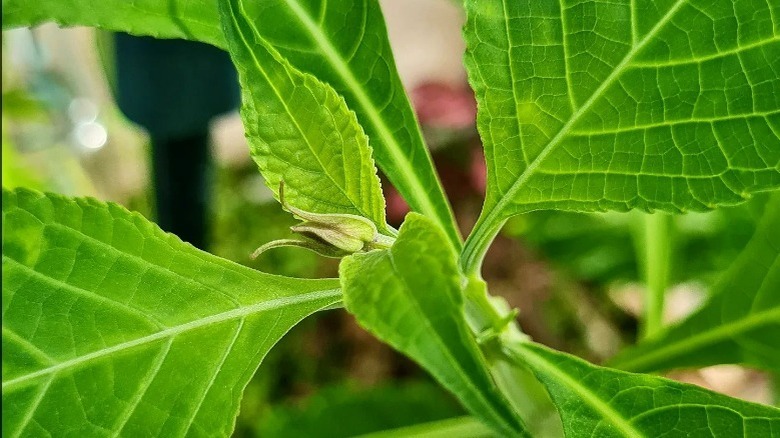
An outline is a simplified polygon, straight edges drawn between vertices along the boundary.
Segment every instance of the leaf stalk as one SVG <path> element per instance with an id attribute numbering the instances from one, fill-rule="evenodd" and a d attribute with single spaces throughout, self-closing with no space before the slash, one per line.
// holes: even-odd
<path id="1" fill-rule="evenodd" d="M 671 254 L 671 236 L 673 225 L 673 215 L 661 212 L 643 215 L 643 230 L 642 245 L 644 252 L 643 274 L 646 287 L 644 298 L 644 310 L 642 331 L 641 335 L 643 339 L 650 338 L 659 332 L 663 327 L 663 319 L 666 289 L 668 285 Z"/>

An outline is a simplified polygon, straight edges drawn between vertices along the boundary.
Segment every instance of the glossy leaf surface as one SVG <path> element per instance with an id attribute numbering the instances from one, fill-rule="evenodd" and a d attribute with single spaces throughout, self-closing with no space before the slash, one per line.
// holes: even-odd
<path id="1" fill-rule="evenodd" d="M 770 200 L 754 236 L 743 252 L 714 288 L 712 296 L 704 306 L 682 322 L 627 350 L 611 361 L 611 366 L 636 372 L 647 372 L 680 367 L 702 367 L 711 365 L 733 363 L 746 364 L 770 370 L 780 370 L 780 271 L 780 196 L 775 195 Z"/>
<path id="2" fill-rule="evenodd" d="M 23 190 L 3 192 L 3 217 L 2 420 L 4 436 L 186 436 L 228 436 L 232 431 L 242 391 L 268 350 L 294 325 L 308 315 L 340 301 L 337 280 L 299 280 L 264 274 L 194 249 L 136 214 L 117 206 L 88 199 L 72 199 Z"/>
<path id="3" fill-rule="evenodd" d="M 340 272 L 345 304 L 348 310 L 355 315 L 360 324 L 380 339 L 417 361 L 443 385 L 455 394 L 474 415 L 504 435 L 515 436 L 522 432 L 519 421 L 492 381 L 483 357 L 465 321 L 461 288 L 461 278 L 457 268 L 456 255 L 450 247 L 442 244 L 446 236 L 431 220 L 411 212 L 400 230 L 399 237 L 391 249 L 350 256 L 342 261 Z"/>
<path id="4" fill-rule="evenodd" d="M 695 436 L 742 437 L 775 436 L 780 425 L 780 409 L 735 399 L 699 387 L 649 375 L 633 374 L 592 365 L 578 358 L 528 342 L 516 346 L 512 353 L 530 367 L 547 389 L 559 410 L 567 438 L 586 437 L 686 437 Z"/>
<path id="5" fill-rule="evenodd" d="M 223 24 L 229 44 L 229 50 L 238 70 L 242 88 L 242 116 L 252 154 L 268 184 L 273 190 L 278 190 L 280 181 L 284 179 L 286 203 L 303 210 L 316 213 L 338 213 L 362 216 L 374 222 L 380 231 L 386 230 L 383 197 L 367 138 L 352 112 L 347 107 L 343 99 L 329 86 L 310 75 L 299 72 L 261 39 L 253 19 L 249 18 L 240 0 L 225 0 L 220 3 Z"/>
<path id="6" fill-rule="evenodd" d="M 508 216 L 535 209 L 598 210 L 658 209 L 675 212 L 704 209 L 741 202 L 752 193 L 780 187 L 780 5 L 775 2 L 734 2 L 730 0 L 601 0 L 569 1 L 546 0 L 510 2 L 467 0 L 467 69 L 479 103 L 478 124 L 485 147 L 488 175 L 487 199 L 473 238 L 483 248 Z"/>

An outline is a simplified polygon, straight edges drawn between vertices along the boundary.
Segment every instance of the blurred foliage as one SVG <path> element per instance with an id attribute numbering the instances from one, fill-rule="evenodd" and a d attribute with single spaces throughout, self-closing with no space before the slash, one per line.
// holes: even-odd
<path id="1" fill-rule="evenodd" d="M 528 249 L 545 268 L 548 281 L 547 292 L 533 309 L 521 306 L 521 321 L 528 332 L 539 341 L 598 363 L 614 355 L 621 346 L 634 342 L 637 334 L 637 319 L 633 312 L 640 309 L 625 306 L 641 305 L 642 275 L 639 264 L 642 254 L 637 253 L 642 232 L 642 213 L 637 211 L 626 213 L 579 213 L 539 211 L 510 218 L 502 233 Z M 747 203 L 703 213 L 691 213 L 674 216 L 670 278 L 667 306 L 673 306 L 671 288 L 682 283 L 691 294 L 704 292 L 730 264 L 750 240 L 767 198 L 763 195 L 757 195 Z M 693 311 L 698 302 L 689 300 L 689 311 Z"/>
<path id="2" fill-rule="evenodd" d="M 30 64 L 25 74 L 20 74 L 13 68 L 9 68 L 11 55 L 4 32 L 3 40 L 2 73 L 2 185 L 9 188 L 22 187 L 71 195 L 95 195 L 95 189 L 77 156 L 69 147 L 67 132 L 67 107 L 72 97 L 61 75 L 41 67 L 41 55 L 37 49 L 23 55 Z M 30 32 L 25 29 L 17 32 Z"/>
<path id="3" fill-rule="evenodd" d="M 32 171 L 11 142 L 7 134 L 5 117 L 3 117 L 2 140 L 2 185 L 7 188 L 24 187 L 40 190 L 45 189 L 41 176 Z"/>
<path id="4" fill-rule="evenodd" d="M 270 410 L 258 420 L 257 436 L 266 437 L 311 437 L 332 438 L 347 437 L 454 417 L 465 413 L 456 401 L 433 383 L 413 382 L 393 385 L 387 384 L 367 389 L 348 383 L 326 387 L 299 403 L 290 403 L 278 406 Z"/>
<path id="5" fill-rule="evenodd" d="M 564 270 L 578 280 L 595 285 L 604 285 L 616 281 L 638 281 L 639 277 L 634 241 L 634 233 L 641 232 L 641 212 L 619 213 L 576 213 L 549 211 L 539 211 L 515 217 L 508 222 L 504 234 L 520 240 L 552 263 L 556 268 Z M 693 280 L 704 280 L 708 282 L 738 254 L 750 238 L 765 201 L 765 196 L 755 196 L 750 202 L 734 207 L 723 208 L 707 213 L 691 213 L 674 216 L 674 258 L 672 262 L 671 283 L 677 283 Z"/>
<path id="6" fill-rule="evenodd" d="M 46 143 L 46 137 L 42 137 L 37 133 L 42 126 L 48 126 L 55 122 L 39 101 L 20 87 L 3 92 L 2 119 L 2 185 L 9 188 L 22 187 L 71 195 L 95 195 L 95 190 L 93 184 L 78 159 L 66 145 L 60 141 L 49 143 L 44 147 L 41 143 Z"/>

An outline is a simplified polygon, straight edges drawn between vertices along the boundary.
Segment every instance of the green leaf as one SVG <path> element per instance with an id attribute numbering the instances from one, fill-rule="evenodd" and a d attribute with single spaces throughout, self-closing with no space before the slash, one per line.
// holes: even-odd
<path id="1" fill-rule="evenodd" d="M 679 324 L 668 328 L 657 335 L 620 354 L 611 361 L 611 366 L 635 372 L 646 372 L 683 367 L 699 367 L 728 363 L 747 364 L 770 370 L 780 370 L 780 343 L 778 336 L 780 329 L 780 243 L 780 195 L 775 194 L 769 202 L 764 215 L 753 238 L 739 257 L 716 285 L 708 302 L 699 310 Z"/>
<path id="2" fill-rule="evenodd" d="M 529 366 L 548 390 L 561 415 L 567 437 L 679 437 L 702 436 L 745 437 L 773 437 L 780 426 L 780 412 L 777 408 L 746 402 L 694 386 L 648 375 L 634 374 L 596 366 L 575 357 L 551 350 L 540 345 L 527 342 L 512 346 L 510 352 L 516 359 Z"/>
<path id="3" fill-rule="evenodd" d="M 450 246 L 441 244 L 447 237 L 431 220 L 411 212 L 401 228 L 399 236 L 391 249 L 354 255 L 343 259 L 340 269 L 345 306 L 355 316 L 360 324 L 383 341 L 417 361 L 460 399 L 466 408 L 496 430 L 506 435 L 514 436 L 524 433 L 520 422 L 492 381 L 481 353 L 465 321 L 461 277 L 457 268 L 456 255 Z"/>
<path id="4" fill-rule="evenodd" d="M 330 87 L 308 74 L 303 74 L 294 68 L 260 38 L 255 23 L 245 13 L 242 2 L 238 0 L 222 0 L 219 5 L 231 56 L 238 69 L 243 95 L 242 115 L 252 154 L 270 187 L 278 192 L 280 180 L 284 180 L 286 201 L 299 209 L 315 213 L 341 213 L 362 216 L 374 222 L 380 231 L 388 232 L 385 222 L 384 201 L 368 141 L 353 112 L 349 110 L 341 97 Z"/>
<path id="5" fill-rule="evenodd" d="M 700 210 L 741 202 L 755 192 L 780 187 L 780 8 L 776 2 L 735 2 L 728 0 L 636 0 L 536 1 L 510 2 L 467 0 L 467 69 L 479 103 L 478 124 L 485 146 L 488 175 L 487 197 L 480 220 L 466 248 L 465 264 L 473 271 L 489 242 L 508 216 L 536 209 L 599 210 L 659 209 L 674 212 Z"/>
<path id="6" fill-rule="evenodd" d="M 459 249 L 460 238 L 447 201 L 437 177 L 414 114 L 397 72 L 378 0 L 266 0 L 256 3 L 257 12 L 252 15 L 258 34 L 276 49 L 296 68 L 313 75 L 332 86 L 345 100 L 370 138 L 377 163 L 413 209 L 435 220 L 445 230 L 450 241 Z M 245 2 L 248 9 L 254 6 L 249 2 Z"/>
<path id="7" fill-rule="evenodd" d="M 113 31 L 121 31 L 136 35 L 152 36 L 158 38 L 180 38 L 205 42 L 222 48 L 226 46 L 220 25 L 216 0 L 135 0 L 130 2 L 123 0 L 105 0 L 101 1 L 83 0 L 40 0 L 33 2 L 25 0 L 2 0 L 2 28 L 5 30 L 18 27 L 31 27 L 51 20 L 61 26 L 90 26 Z"/>
<path id="8" fill-rule="evenodd" d="M 303 280 L 267 275 L 194 249 L 141 217 L 116 205 L 88 199 L 72 199 L 23 190 L 3 191 L 2 433 L 9 436 L 110 436 L 226 436 L 231 434 L 243 389 L 266 353 L 287 330 L 308 315 L 340 301 L 337 280 Z"/>

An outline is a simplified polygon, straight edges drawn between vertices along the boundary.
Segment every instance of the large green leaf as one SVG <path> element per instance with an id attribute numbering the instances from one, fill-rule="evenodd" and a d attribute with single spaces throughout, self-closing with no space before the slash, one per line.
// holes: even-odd
<path id="1" fill-rule="evenodd" d="M 252 15 L 257 32 L 295 67 L 327 83 L 343 96 L 370 138 L 377 163 L 409 203 L 413 209 L 435 220 L 445 229 L 450 240 L 456 247 L 460 247 L 460 239 L 446 199 L 437 177 L 414 115 L 397 73 L 378 0 L 266 0 L 255 3 L 245 1 L 247 8 L 257 9 Z"/>
<path id="2" fill-rule="evenodd" d="M 347 107 L 343 99 L 330 87 L 310 75 L 299 72 L 261 39 L 253 22 L 246 14 L 241 0 L 220 0 L 221 14 L 230 52 L 239 73 L 243 97 L 242 116 L 252 155 L 272 189 L 278 189 L 280 180 L 284 180 L 288 202 L 302 210 L 318 213 L 341 213 L 358 215 L 372 220 L 381 231 L 386 229 L 383 197 L 367 138 L 352 112 Z"/>
<path id="3" fill-rule="evenodd" d="M 181 38 L 204 42 L 220 47 L 225 47 L 225 41 L 220 26 L 217 5 L 217 0 L 136 0 L 132 1 L 118 0 L 95 1 L 89 0 L 37 0 L 33 2 L 25 0 L 2 0 L 2 26 L 4 30 L 17 27 L 31 27 L 45 22 L 52 21 L 62 26 L 90 26 L 113 31 L 121 31 L 136 35 L 142 35 L 160 38 Z"/>
<path id="4" fill-rule="evenodd" d="M 461 279 L 457 266 L 455 252 L 450 246 L 442 244 L 447 237 L 431 220 L 412 212 L 407 217 L 397 240 L 391 249 L 350 256 L 343 260 L 340 269 L 345 306 L 355 315 L 359 323 L 379 338 L 418 362 L 459 398 L 466 408 L 496 430 L 507 436 L 515 436 L 524 432 L 519 421 L 492 381 L 481 353 L 465 321 Z"/>
<path id="5" fill-rule="evenodd" d="M 264 274 L 199 251 L 141 217 L 113 204 L 105 204 L 89 199 L 70 199 L 23 190 L 3 191 L 2 344 L 2 423 L 4 436 L 185 436 L 226 436 L 231 433 L 243 389 L 266 353 L 286 331 L 309 314 L 336 303 L 340 298 L 337 280 L 299 280 Z"/>
<path id="6" fill-rule="evenodd" d="M 693 436 L 734 437 L 775 437 L 780 427 L 780 409 L 742 401 L 695 386 L 653 376 L 629 373 L 596 366 L 575 357 L 554 351 L 537 344 L 526 342 L 512 347 L 514 357 L 531 368 L 548 390 L 561 415 L 567 437 L 689 437 Z"/>
<path id="7" fill-rule="evenodd" d="M 508 216 L 535 209 L 598 210 L 658 209 L 675 212 L 739 203 L 753 192 L 780 187 L 780 4 L 769 1 L 697 0 L 549 0 L 527 1 L 467 0 L 466 63 L 479 105 L 478 125 L 484 142 L 488 172 L 487 199 L 479 222 L 467 247 L 465 266 L 474 271 L 487 245 Z"/>
<path id="8" fill-rule="evenodd" d="M 679 324 L 668 328 L 657 335 L 624 352 L 611 361 L 611 366 L 637 372 L 646 372 L 679 367 L 698 367 L 728 363 L 742 363 L 773 370 L 780 369 L 780 280 L 780 195 L 774 195 L 769 204 L 753 238 L 743 252 L 715 287 L 709 300 L 701 309 Z"/>

